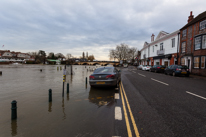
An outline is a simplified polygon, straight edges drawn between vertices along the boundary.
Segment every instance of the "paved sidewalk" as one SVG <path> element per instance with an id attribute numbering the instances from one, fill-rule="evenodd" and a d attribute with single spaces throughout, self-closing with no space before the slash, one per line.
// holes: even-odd
<path id="1" fill-rule="evenodd" d="M 206 77 L 205 76 L 201 76 L 192 74 L 191 73 L 189 77 L 193 78 L 198 79 L 206 80 Z"/>

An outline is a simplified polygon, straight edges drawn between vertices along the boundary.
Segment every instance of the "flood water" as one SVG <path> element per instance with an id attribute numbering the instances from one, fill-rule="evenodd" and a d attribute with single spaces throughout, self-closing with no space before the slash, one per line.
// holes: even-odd
<path id="1" fill-rule="evenodd" d="M 64 97 L 62 97 L 63 77 L 63 70 L 57 70 L 57 65 L 0 65 L 0 71 L 2 71 L 2 75 L 0 75 L 0 137 L 17 136 L 49 136 L 54 137 L 58 136 L 81 137 L 94 136 L 98 137 L 113 136 L 114 128 L 114 110 L 115 104 L 114 95 L 117 91 L 113 88 L 105 89 L 91 89 L 89 83 L 86 87 L 85 80 L 87 76 L 89 82 L 89 75 L 94 72 L 89 69 L 95 68 L 95 66 L 88 66 L 74 65 L 73 67 L 74 75 L 67 75 L 65 84 L 64 85 Z M 11 103 L 13 100 L 17 100 L 17 120 L 11 120 Z M 52 102 L 48 103 L 48 90 L 52 88 Z M 69 94 L 67 94 L 67 83 L 69 83 Z M 61 68 L 64 68 L 63 64 Z"/>

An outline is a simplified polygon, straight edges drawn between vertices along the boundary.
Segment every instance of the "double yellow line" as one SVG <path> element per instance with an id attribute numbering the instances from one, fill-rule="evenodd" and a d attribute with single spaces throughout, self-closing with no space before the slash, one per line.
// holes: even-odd
<path id="1" fill-rule="evenodd" d="M 128 137 L 132 137 L 132 134 L 129 122 L 129 119 L 127 113 L 126 106 L 127 104 L 127 108 L 128 108 L 131 119 L 134 129 L 136 137 L 140 137 L 135 121 L 130 107 L 125 91 L 123 85 L 121 81 L 119 85 L 120 89 L 120 91 L 123 107 L 124 113 L 126 125 L 128 134 Z M 125 102 L 126 100 L 126 104 L 125 106 Z M 125 97 L 125 101 L 124 99 Z"/>

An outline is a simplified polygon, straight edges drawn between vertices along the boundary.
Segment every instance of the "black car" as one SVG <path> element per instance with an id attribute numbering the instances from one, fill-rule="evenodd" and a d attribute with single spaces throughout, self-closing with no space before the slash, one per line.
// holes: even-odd
<path id="1" fill-rule="evenodd" d="M 121 71 L 117 69 L 114 67 L 100 67 L 102 68 L 97 68 L 91 76 L 90 74 L 89 80 L 90 86 L 93 87 L 105 87 L 112 86 L 117 87 L 118 84 L 121 80 Z"/>
<path id="2" fill-rule="evenodd" d="M 155 65 L 150 68 L 150 72 L 157 72 L 155 73 L 160 72 L 164 72 L 164 70 L 166 67 L 162 65 Z"/>
<path id="3" fill-rule="evenodd" d="M 168 74 L 175 76 L 182 75 L 184 75 L 188 77 L 190 74 L 189 68 L 187 66 L 183 65 L 171 65 L 166 68 L 164 73 L 167 75 Z"/>

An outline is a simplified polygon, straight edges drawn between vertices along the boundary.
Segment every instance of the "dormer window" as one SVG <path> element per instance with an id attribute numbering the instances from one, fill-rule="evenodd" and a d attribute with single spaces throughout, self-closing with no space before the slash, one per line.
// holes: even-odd
<path id="1" fill-rule="evenodd" d="M 202 21 L 200 23 L 200 30 L 205 29 L 206 27 L 206 20 Z"/>
<path id="2" fill-rule="evenodd" d="M 182 31 L 182 37 L 185 37 L 187 32 L 187 29 L 186 29 Z"/>
<path id="3" fill-rule="evenodd" d="M 163 43 L 160 43 L 160 50 L 163 50 Z"/>

